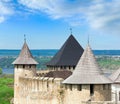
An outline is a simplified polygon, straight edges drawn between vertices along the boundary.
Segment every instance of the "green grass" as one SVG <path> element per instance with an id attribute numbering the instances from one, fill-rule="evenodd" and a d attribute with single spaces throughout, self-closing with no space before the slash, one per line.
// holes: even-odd
<path id="1" fill-rule="evenodd" d="M 13 78 L 7 77 L 3 77 L 1 78 L 0 79 L 0 104 L 10 104 L 10 101 L 13 97 L 13 92 L 14 94 L 13 87 Z"/>

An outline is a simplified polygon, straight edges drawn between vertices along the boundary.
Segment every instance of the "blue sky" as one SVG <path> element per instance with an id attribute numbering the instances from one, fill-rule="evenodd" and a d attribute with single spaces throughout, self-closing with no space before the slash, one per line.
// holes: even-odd
<path id="1" fill-rule="evenodd" d="M 90 38 L 90 42 L 92 49 L 120 49 L 120 1 L 118 0 L 0 0 L 0 49 L 19 49 L 22 47 L 24 40 L 24 34 L 26 34 L 27 42 L 30 48 L 33 49 L 59 49 L 69 36 L 70 34 L 70 28 L 72 28 L 73 34 L 75 37 L 83 47 L 84 48 L 86 47 L 88 36 L 88 34 Z"/>

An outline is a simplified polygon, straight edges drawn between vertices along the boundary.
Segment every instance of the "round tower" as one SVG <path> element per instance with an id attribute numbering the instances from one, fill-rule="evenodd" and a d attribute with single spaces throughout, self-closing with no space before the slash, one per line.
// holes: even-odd
<path id="1" fill-rule="evenodd" d="M 15 70 L 14 71 L 14 104 L 19 104 L 19 88 L 20 84 L 19 81 L 20 77 L 32 77 L 36 75 L 36 65 L 38 64 L 34 59 L 32 55 L 26 42 L 27 41 L 25 41 L 21 51 L 17 59 L 13 62 Z"/>
<path id="2" fill-rule="evenodd" d="M 71 104 L 80 102 L 85 101 L 85 102 L 92 101 L 111 101 L 111 85 L 112 81 L 103 74 L 102 69 L 101 71 L 97 63 L 94 55 L 89 44 L 88 45 L 83 54 L 78 62 L 78 63 L 72 75 L 63 81 L 64 85 L 65 84 L 67 95 L 65 97 L 65 104 Z M 68 100 L 71 98 L 73 98 L 72 100 Z"/>

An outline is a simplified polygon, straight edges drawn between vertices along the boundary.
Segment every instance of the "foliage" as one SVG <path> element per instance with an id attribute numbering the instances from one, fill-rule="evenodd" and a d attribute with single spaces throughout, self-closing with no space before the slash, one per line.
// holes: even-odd
<path id="1" fill-rule="evenodd" d="M 101 69 L 115 70 L 119 68 L 120 68 L 120 59 L 119 58 L 109 57 L 101 57 L 97 58 L 97 61 Z"/>
<path id="2" fill-rule="evenodd" d="M 47 67 L 46 68 L 46 63 L 50 61 L 52 57 L 42 56 L 40 57 L 35 57 L 35 59 L 39 64 L 38 63 L 37 68 L 43 70 L 41 69 L 46 69 Z"/>
<path id="3" fill-rule="evenodd" d="M 99 56 L 98 58 L 97 56 L 97 61 L 99 65 L 102 69 L 111 69 L 109 70 L 114 69 L 118 69 L 120 66 L 120 59 L 118 57 L 106 56 Z M 17 58 L 15 56 L 11 56 L 7 57 L 9 56 L 3 56 L 5 57 L 0 57 L 0 67 L 3 69 L 7 68 L 8 69 L 13 69 L 14 67 L 11 63 Z M 37 69 L 46 69 L 46 63 L 51 60 L 52 57 L 44 56 L 36 56 L 34 57 L 35 59 L 39 64 L 37 65 Z"/>
<path id="4" fill-rule="evenodd" d="M 15 57 L 9 56 L 3 56 L 5 57 L 0 57 L 0 67 L 3 68 L 7 68 L 12 69 L 14 66 L 13 67 L 12 63 L 15 59 Z"/>
<path id="5" fill-rule="evenodd" d="M 2 74 L 2 68 L 0 68 L 0 74 Z"/>
<path id="6" fill-rule="evenodd" d="M 13 69 L 14 67 L 12 64 L 12 62 L 17 58 L 13 56 L 8 57 L 4 56 L 6 57 L 1 57 L 0 60 L 0 67 L 4 69 L 6 68 L 7 69 Z M 35 59 L 39 64 L 37 66 L 38 69 L 46 69 L 46 63 L 51 60 L 52 57 L 42 56 L 37 56 L 33 58 L 35 58 Z"/>
<path id="7" fill-rule="evenodd" d="M 10 101 L 13 97 L 13 78 L 3 77 L 1 78 L 0 79 L 0 104 L 10 104 Z"/>

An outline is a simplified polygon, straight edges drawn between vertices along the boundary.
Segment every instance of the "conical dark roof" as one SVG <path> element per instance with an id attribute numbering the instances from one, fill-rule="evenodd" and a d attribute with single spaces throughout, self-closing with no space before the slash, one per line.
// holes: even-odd
<path id="1" fill-rule="evenodd" d="M 14 64 L 22 64 L 20 65 L 25 64 L 34 64 L 32 65 L 37 64 L 38 64 L 34 59 L 32 55 L 26 42 L 24 42 L 24 44 L 20 53 L 18 57 L 13 63 Z"/>
<path id="2" fill-rule="evenodd" d="M 76 66 L 76 65 L 82 54 L 84 50 L 83 49 L 77 41 L 73 36 L 74 35 L 70 35 L 70 36 L 61 48 L 52 59 L 51 61 L 47 63 L 47 66 Z"/>
<path id="3" fill-rule="evenodd" d="M 112 83 L 112 81 L 103 74 L 102 70 L 100 70 L 97 63 L 94 55 L 89 45 L 88 45 L 79 61 L 72 75 L 65 80 L 64 79 L 63 83 L 68 84 L 105 84 Z"/>

